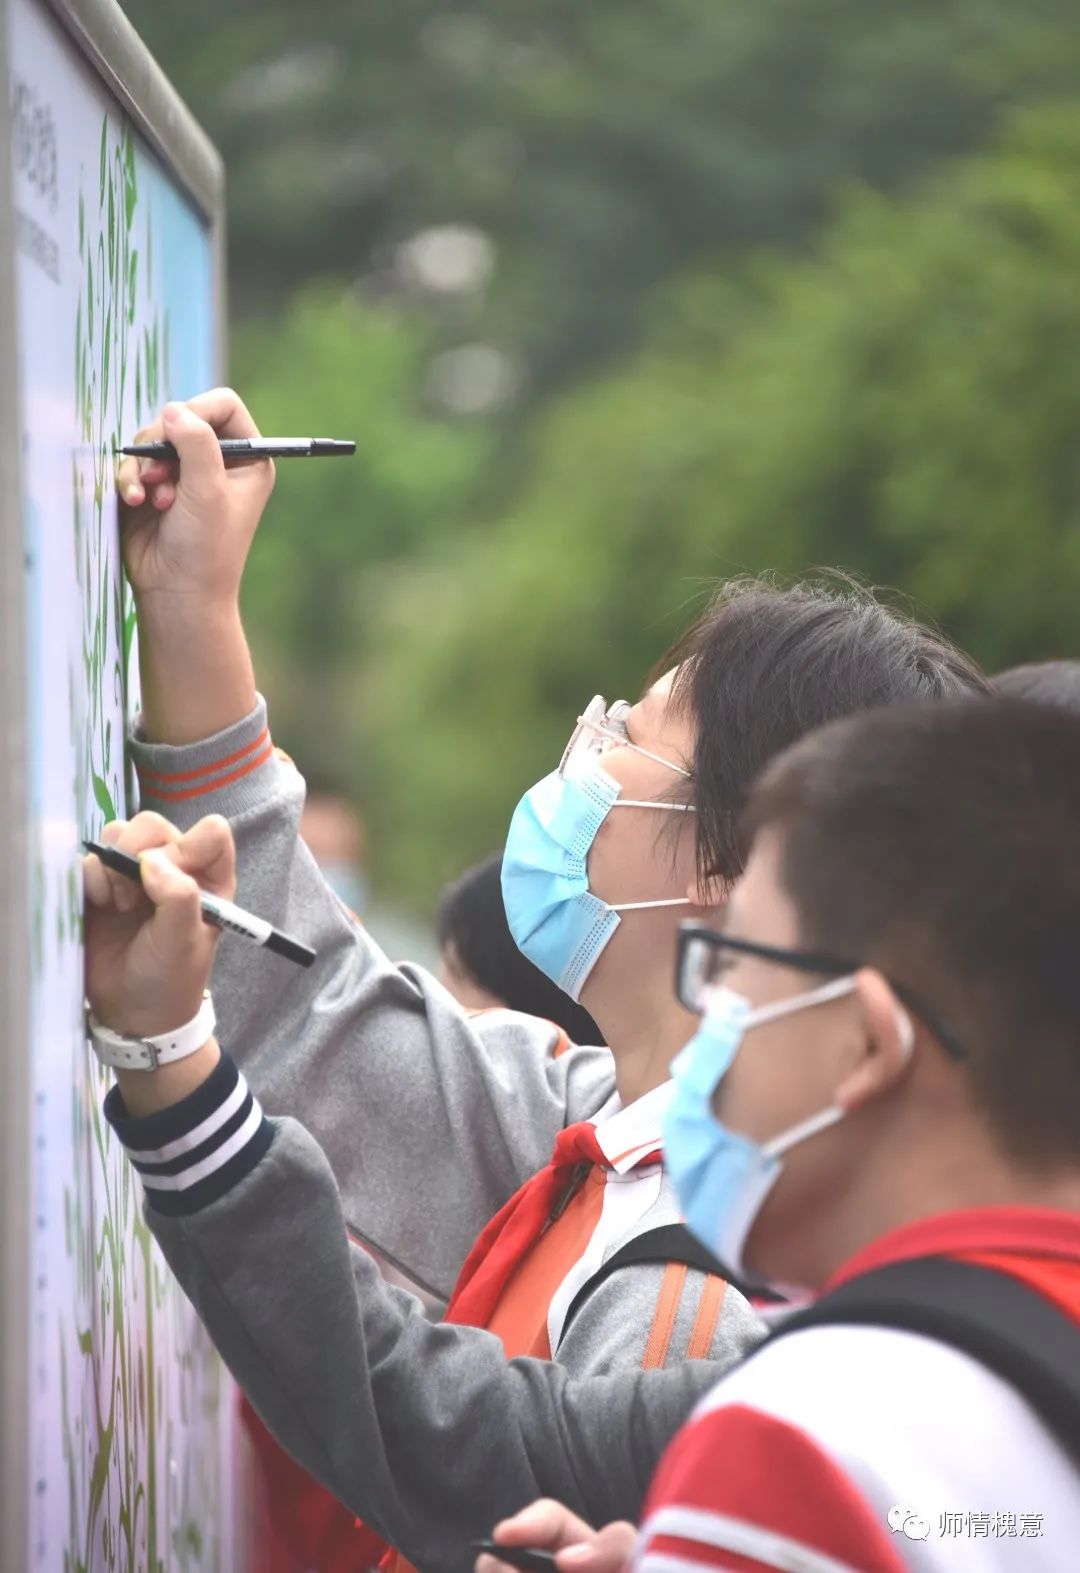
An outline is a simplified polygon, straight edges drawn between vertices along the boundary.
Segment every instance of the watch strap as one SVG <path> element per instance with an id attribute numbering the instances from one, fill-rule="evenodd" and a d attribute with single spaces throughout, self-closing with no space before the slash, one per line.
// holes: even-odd
<path id="1" fill-rule="evenodd" d="M 216 1025 L 216 1017 L 210 992 L 205 990 L 200 1008 L 192 1020 L 168 1032 L 142 1038 L 129 1037 L 115 1032 L 98 1021 L 87 1007 L 87 1028 L 96 1056 L 102 1063 L 119 1069 L 151 1071 L 186 1058 L 198 1051 L 213 1035 Z"/>

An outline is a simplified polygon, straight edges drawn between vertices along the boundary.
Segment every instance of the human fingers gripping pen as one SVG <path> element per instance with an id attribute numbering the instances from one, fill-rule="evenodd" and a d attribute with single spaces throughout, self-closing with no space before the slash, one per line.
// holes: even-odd
<path id="1" fill-rule="evenodd" d="M 239 935 L 306 968 L 317 959 L 314 950 L 272 926 L 269 922 L 250 913 L 224 898 L 202 891 L 200 897 L 202 915 L 205 922 Z M 87 851 L 97 856 L 105 866 L 137 883 L 141 883 L 142 874 L 140 859 L 113 847 L 84 839 L 82 844 Z"/>
<path id="2" fill-rule="evenodd" d="M 489 1539 L 471 1541 L 472 1548 L 476 1553 L 490 1556 L 525 1573 L 556 1573 L 557 1564 L 554 1553 L 544 1550 L 519 1546 L 498 1544 Z"/>

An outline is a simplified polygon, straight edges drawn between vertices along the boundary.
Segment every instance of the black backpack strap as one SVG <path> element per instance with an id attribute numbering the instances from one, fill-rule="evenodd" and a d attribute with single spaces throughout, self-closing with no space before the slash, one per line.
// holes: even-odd
<path id="1" fill-rule="evenodd" d="M 585 1301 L 598 1286 L 613 1273 L 625 1267 L 646 1264 L 684 1264 L 709 1275 L 718 1276 L 748 1298 L 753 1295 L 758 1298 L 775 1299 L 772 1295 L 762 1295 L 739 1284 L 683 1224 L 673 1224 L 652 1228 L 633 1238 L 614 1253 L 580 1289 L 571 1304 L 563 1323 L 562 1334 L 564 1338 L 573 1319 Z"/>
<path id="2" fill-rule="evenodd" d="M 921 1333 L 967 1353 L 1022 1394 L 1065 1448 L 1080 1460 L 1080 1326 L 1038 1292 L 1015 1277 L 994 1269 L 940 1257 L 925 1257 L 889 1265 L 852 1280 L 776 1323 L 764 1345 L 807 1327 L 840 1324 L 878 1325 Z"/>

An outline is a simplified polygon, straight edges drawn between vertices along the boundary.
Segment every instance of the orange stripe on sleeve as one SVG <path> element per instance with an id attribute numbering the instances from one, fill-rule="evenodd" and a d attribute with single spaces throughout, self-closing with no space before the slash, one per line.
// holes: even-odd
<path id="1" fill-rule="evenodd" d="M 146 769 L 139 771 L 140 778 L 148 783 L 177 784 L 195 781 L 201 778 L 212 775 L 232 764 L 236 763 L 246 756 L 260 750 L 269 738 L 268 728 L 264 728 L 258 737 L 242 748 L 209 764 L 187 772 L 169 773 L 161 773 Z"/>
<path id="2" fill-rule="evenodd" d="M 642 1365 L 643 1369 L 664 1367 L 681 1296 L 688 1270 L 686 1263 L 672 1263 L 666 1267 Z"/>
<path id="3" fill-rule="evenodd" d="M 212 793 L 219 788 L 241 779 L 254 771 L 272 757 L 274 751 L 271 743 L 268 739 L 263 750 L 236 770 L 215 778 L 201 785 L 181 790 L 164 789 L 153 786 L 148 787 L 148 795 L 159 801 L 173 802 L 187 800 Z"/>
<path id="4" fill-rule="evenodd" d="M 707 1358 L 710 1350 L 726 1288 L 725 1280 L 716 1275 L 709 1275 L 704 1282 L 694 1325 L 687 1348 L 686 1358 L 690 1360 Z"/>

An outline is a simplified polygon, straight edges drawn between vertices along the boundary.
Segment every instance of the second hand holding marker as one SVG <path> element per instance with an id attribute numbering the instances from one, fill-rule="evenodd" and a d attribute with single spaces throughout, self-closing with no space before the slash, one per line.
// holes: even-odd
<path id="1" fill-rule="evenodd" d="M 222 929 L 226 929 L 289 959 L 305 968 L 311 965 L 317 957 L 314 950 L 276 929 L 267 921 L 251 914 L 224 898 L 203 891 L 199 893 L 203 921 Z M 84 839 L 82 844 L 87 851 L 97 856 L 106 867 L 140 884 L 142 880 L 140 859 L 115 848 Z"/>

